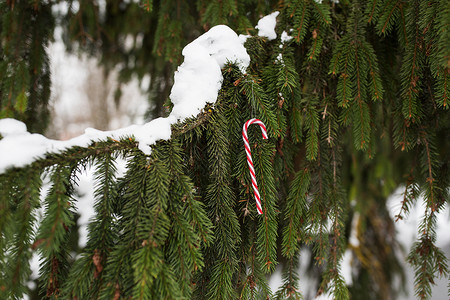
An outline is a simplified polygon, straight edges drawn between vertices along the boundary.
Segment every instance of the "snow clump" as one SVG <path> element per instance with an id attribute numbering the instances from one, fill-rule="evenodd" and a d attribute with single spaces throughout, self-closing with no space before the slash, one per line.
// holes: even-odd
<path id="1" fill-rule="evenodd" d="M 258 29 L 258 35 L 262 37 L 267 37 L 269 41 L 270 40 L 273 40 L 277 38 L 277 35 L 275 31 L 276 22 L 276 18 L 280 12 L 276 11 L 264 17 L 259 20 L 257 26 L 254 28 Z"/>
<path id="2" fill-rule="evenodd" d="M 196 116 L 207 103 L 215 103 L 223 80 L 221 70 L 227 62 L 235 62 L 244 74 L 250 62 L 250 58 L 243 45 L 243 41 L 239 38 L 235 32 L 225 25 L 217 25 L 185 47 L 182 52 L 184 57 L 184 61 L 175 73 L 174 82 L 170 97 L 174 105 L 171 115 L 179 119 L 183 119 L 192 116 Z"/>

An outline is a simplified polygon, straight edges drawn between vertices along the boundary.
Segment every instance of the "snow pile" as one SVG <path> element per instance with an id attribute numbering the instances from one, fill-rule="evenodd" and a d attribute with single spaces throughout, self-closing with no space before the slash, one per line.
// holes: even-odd
<path id="1" fill-rule="evenodd" d="M 250 58 L 245 49 L 242 41 L 233 30 L 224 25 L 217 25 L 185 47 L 182 52 L 185 60 L 175 73 L 174 84 L 171 92 L 170 97 L 174 105 L 171 115 L 178 119 L 183 119 L 192 116 L 196 116 L 207 103 L 215 103 L 223 80 L 221 70 L 227 62 L 236 62 L 244 74 L 250 62 Z"/>
<path id="2" fill-rule="evenodd" d="M 221 69 L 228 61 L 236 63 L 244 73 L 250 62 L 250 59 L 241 41 L 235 32 L 225 25 L 220 25 L 214 27 L 185 47 L 183 51 L 184 61 L 175 74 L 175 80 L 170 97 L 174 105 L 172 113 L 166 118 L 159 118 L 142 125 L 135 125 L 111 131 L 101 131 L 90 128 L 86 129 L 84 134 L 75 138 L 65 141 L 51 140 L 39 134 L 32 134 L 26 131 L 26 125 L 14 119 L 0 119 L 0 134 L 4 137 L 0 142 L 0 173 L 11 167 L 23 167 L 42 157 L 47 153 L 57 153 L 74 146 L 86 147 L 94 141 L 104 140 L 108 137 L 116 139 L 127 136 L 133 136 L 139 144 L 139 149 L 146 154 L 151 154 L 151 146 L 158 140 L 168 140 L 171 136 L 171 125 L 189 117 L 195 117 L 207 103 L 215 103 L 223 80 Z"/>
<path id="3" fill-rule="evenodd" d="M 276 18 L 280 12 L 276 11 L 264 17 L 259 20 L 257 26 L 254 28 L 258 29 L 258 35 L 263 37 L 267 37 L 269 41 L 270 40 L 273 40 L 277 38 L 277 35 L 275 31 L 276 22 Z"/>

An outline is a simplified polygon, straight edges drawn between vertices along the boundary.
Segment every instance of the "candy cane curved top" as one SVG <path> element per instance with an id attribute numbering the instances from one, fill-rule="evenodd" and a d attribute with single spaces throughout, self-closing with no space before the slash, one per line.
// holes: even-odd
<path id="1" fill-rule="evenodd" d="M 251 155 L 251 151 L 248 138 L 247 132 L 248 126 L 252 124 L 256 124 L 260 126 L 262 133 L 263 140 L 268 138 L 266 128 L 264 124 L 261 120 L 253 118 L 249 120 L 243 125 L 243 129 L 242 133 L 244 144 L 245 149 L 252 182 L 252 185 L 255 197 L 258 214 L 263 214 L 262 210 L 260 196 L 258 189 L 253 163 Z"/>

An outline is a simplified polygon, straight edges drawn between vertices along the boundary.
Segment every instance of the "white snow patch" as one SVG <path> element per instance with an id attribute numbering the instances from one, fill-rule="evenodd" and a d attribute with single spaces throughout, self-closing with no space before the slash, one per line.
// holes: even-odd
<path id="1" fill-rule="evenodd" d="M 351 230 L 349 240 L 349 244 L 356 248 L 359 247 L 360 243 L 358 237 L 357 238 L 358 228 L 358 224 L 360 220 L 360 214 L 359 212 L 355 212 L 353 216 L 351 227 Z"/>
<path id="2" fill-rule="evenodd" d="M 84 134 L 66 141 L 61 141 L 49 139 L 39 134 L 32 134 L 26 131 L 26 125 L 14 119 L 6 119 L 0 120 L 0 134 L 4 137 L 0 141 L 0 173 L 11 167 L 23 167 L 42 157 L 47 153 L 58 153 L 74 146 L 86 147 L 94 141 L 104 140 L 108 137 L 118 139 L 132 135 L 139 144 L 139 149 L 147 155 L 151 153 L 151 146 L 158 140 L 166 140 L 171 138 L 171 125 L 190 117 L 195 117 L 207 103 L 215 103 L 223 78 L 220 69 L 228 62 L 235 62 L 244 73 L 250 62 L 250 58 L 246 51 L 241 40 L 233 30 L 224 25 L 217 25 L 199 37 L 183 49 L 184 61 L 175 74 L 174 84 L 170 97 L 174 105 L 171 114 L 166 118 L 159 118 L 142 125 L 134 125 L 111 131 L 102 131 L 90 128 L 86 129 Z"/>
<path id="3" fill-rule="evenodd" d="M 287 43 L 293 39 L 293 37 L 289 35 L 286 31 L 283 31 L 280 37 L 281 44 L 280 42 L 279 48 L 282 49 L 286 43 Z"/>
<path id="4" fill-rule="evenodd" d="M 347 286 L 351 286 L 353 283 L 352 277 L 353 263 L 353 254 L 351 250 L 347 248 L 344 253 L 343 258 L 342 256 L 341 271 L 342 277 L 343 277 Z"/>
<path id="5" fill-rule="evenodd" d="M 281 43 L 283 44 L 288 42 L 292 40 L 293 38 L 293 37 L 289 35 L 286 31 L 283 31 L 280 38 L 281 39 Z"/>
<path id="6" fill-rule="evenodd" d="M 0 134 L 4 137 L 8 136 L 9 135 L 14 135 L 23 134 L 27 132 L 27 129 L 25 124 L 19 121 L 14 119 L 7 118 L 5 119 L 0 119 Z"/>
<path id="7" fill-rule="evenodd" d="M 270 275 L 268 282 L 270 288 L 273 293 L 274 293 L 283 285 L 282 270 L 283 272 L 281 264 L 279 265 L 277 265 L 274 272 Z"/>
<path id="8" fill-rule="evenodd" d="M 78 247 L 83 248 L 86 246 L 88 238 L 88 225 L 90 220 L 95 216 L 94 201 L 94 185 L 93 170 L 90 168 L 84 172 L 80 172 L 75 175 L 79 178 L 76 188 L 75 204 L 77 209 L 77 212 L 80 216 L 77 221 L 79 228 L 78 233 L 79 231 Z"/>
<path id="9" fill-rule="evenodd" d="M 272 13 L 266 16 L 265 16 L 259 20 L 257 26 L 254 28 L 258 29 L 258 35 L 263 37 L 267 37 L 269 41 L 270 40 L 273 40 L 277 38 L 277 35 L 275 31 L 276 22 L 276 18 L 280 12 L 276 11 Z"/>
<path id="10" fill-rule="evenodd" d="M 315 0 L 316 3 L 322 4 L 323 0 Z M 332 2 L 337 4 L 338 2 L 339 4 L 339 0 L 329 0 Z"/>
<path id="11" fill-rule="evenodd" d="M 280 52 L 276 58 L 276 61 L 280 63 L 280 64 L 284 66 L 284 62 L 283 57 L 281 53 Z"/>
<path id="12" fill-rule="evenodd" d="M 247 40 L 247 39 L 251 37 L 251 35 L 245 35 L 241 34 L 238 36 L 242 44 L 244 44 Z"/>
<path id="13" fill-rule="evenodd" d="M 228 62 L 235 62 L 244 74 L 250 62 L 250 58 L 247 53 L 241 40 L 234 31 L 224 25 L 217 25 L 185 47 L 182 53 L 185 58 L 183 63 L 175 73 L 174 85 L 171 92 L 170 97 L 174 105 L 171 115 L 178 119 L 182 119 L 193 116 L 196 116 L 207 103 L 215 103 L 219 91 L 221 87 L 223 78 L 221 72 L 221 68 Z"/>

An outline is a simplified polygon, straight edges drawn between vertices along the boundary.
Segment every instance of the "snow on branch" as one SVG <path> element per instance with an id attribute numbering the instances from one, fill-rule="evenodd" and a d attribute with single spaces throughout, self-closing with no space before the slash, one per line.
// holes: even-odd
<path id="1" fill-rule="evenodd" d="M 84 134 L 66 141 L 62 141 L 49 139 L 40 134 L 33 134 L 28 132 L 24 123 L 13 119 L 0 119 L 0 135 L 4 138 L 0 139 L 0 173 L 4 172 L 9 168 L 26 166 L 43 157 L 48 153 L 59 153 L 74 146 L 86 147 L 94 142 L 110 138 L 118 140 L 126 136 L 133 136 L 138 144 L 141 151 L 146 154 L 151 154 L 151 146 L 159 140 L 168 140 L 171 136 L 171 125 L 188 118 L 197 116 L 208 103 L 215 104 L 223 80 L 221 69 L 228 62 L 236 63 L 244 73 L 250 62 L 250 58 L 242 42 L 234 31 L 225 25 L 217 25 L 186 46 L 183 50 L 184 61 L 175 73 L 174 84 L 170 96 L 174 105 L 171 114 L 166 118 L 158 118 L 142 125 L 134 125 L 111 131 L 102 131 L 87 127 Z"/>

